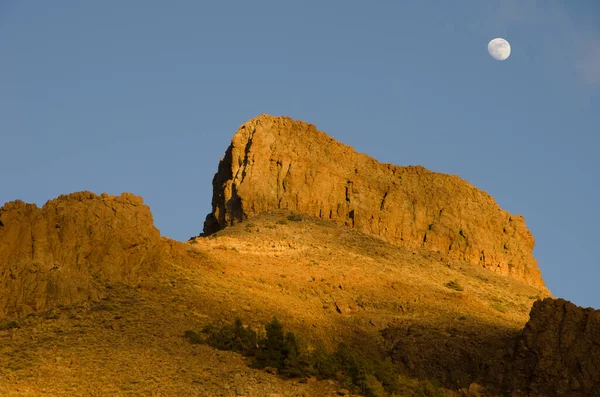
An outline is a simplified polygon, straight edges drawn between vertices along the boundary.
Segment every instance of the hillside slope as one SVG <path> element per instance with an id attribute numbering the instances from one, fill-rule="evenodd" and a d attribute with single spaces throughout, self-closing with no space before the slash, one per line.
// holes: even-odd
<path id="1" fill-rule="evenodd" d="M 421 384 L 429 385 L 427 395 L 587 396 L 599 394 L 600 381 L 596 370 L 600 359 L 595 340 L 600 332 L 599 312 L 550 298 L 532 254 L 533 240 L 522 218 L 503 211 L 490 196 L 457 177 L 430 172 L 420 167 L 400 167 L 382 164 L 335 141 L 308 124 L 264 115 L 243 125 L 233 139 L 213 181 L 213 212 L 207 218 L 204 235 L 182 243 L 161 236 L 143 199 L 127 193 L 117 196 L 85 192 L 63 195 L 40 208 L 17 200 L 0 207 L 0 394 L 9 396 L 74 395 L 328 396 L 345 395 L 350 375 L 338 370 L 328 381 L 310 377 L 286 379 L 248 366 L 251 359 L 187 342 L 185 332 L 231 323 L 237 316 L 254 331 L 265 332 L 265 324 L 275 316 L 300 338 L 307 352 L 321 345 L 332 352 L 342 342 L 362 354 L 361 359 L 389 359 L 406 396 L 416 395 Z M 437 390 L 429 383 L 417 379 L 435 381 L 447 388 Z"/>
<path id="2" fill-rule="evenodd" d="M 486 361 L 483 357 L 500 353 L 504 339 L 516 337 L 527 320 L 527 313 L 534 297 L 545 292 L 524 283 L 488 272 L 468 262 L 444 262 L 442 257 L 427 250 L 393 246 L 380 240 L 334 223 L 306 217 L 299 221 L 287 220 L 289 212 L 282 211 L 263 214 L 210 236 L 183 243 L 159 238 L 160 259 L 153 271 L 132 283 L 108 273 L 97 279 L 98 296 L 54 307 L 50 305 L 30 315 L 5 320 L 15 321 L 19 328 L 6 327 L 0 334 L 0 391 L 8 395 L 36 395 L 43 391 L 56 395 L 72 395 L 88 390 L 117 394 L 161 392 L 165 395 L 185 395 L 202 391 L 210 394 L 220 390 L 228 396 L 244 389 L 245 395 L 264 395 L 268 393 L 331 395 L 340 387 L 327 381 L 300 384 L 296 380 L 284 381 L 260 371 L 248 369 L 243 359 L 232 353 L 214 351 L 204 346 L 189 345 L 181 336 L 186 329 L 200 329 L 208 323 L 231 321 L 238 316 L 257 329 L 274 315 L 309 343 L 324 342 L 332 348 L 341 341 L 387 350 L 396 357 L 401 371 L 411 376 L 425 376 L 467 385 L 477 380 L 479 368 L 463 368 L 449 376 L 450 358 Z M 434 367 L 425 364 L 440 355 L 449 358 Z M 459 292 L 444 286 L 454 280 L 465 288 Z M 398 351 L 401 346 L 431 346 L 413 351 Z M 440 343 L 461 347 L 442 351 L 433 347 Z"/>

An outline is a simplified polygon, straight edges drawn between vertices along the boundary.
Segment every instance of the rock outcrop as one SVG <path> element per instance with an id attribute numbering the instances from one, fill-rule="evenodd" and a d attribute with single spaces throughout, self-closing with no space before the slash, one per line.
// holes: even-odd
<path id="1" fill-rule="evenodd" d="M 564 300 L 547 298 L 535 302 L 531 311 L 529 320 L 517 345 L 513 359 L 513 368 L 509 376 L 505 376 L 504 385 L 505 390 L 522 390 L 526 395 L 537 396 L 600 396 L 600 310 L 584 309 Z"/>
<path id="2" fill-rule="evenodd" d="M 153 225 L 152 215 L 140 197 L 125 193 L 117 197 L 104 194 L 99 196 L 89 192 L 82 192 L 69 195 L 63 195 L 46 203 L 42 208 L 19 201 L 6 203 L 0 210 L 0 303 L 0 317 L 8 315 L 20 315 L 49 308 L 59 304 L 68 304 L 84 299 L 95 299 L 98 293 L 97 282 L 105 280 L 134 282 L 158 264 L 160 233 Z"/>
<path id="3" fill-rule="evenodd" d="M 242 125 L 234 136 L 213 180 L 213 212 L 206 217 L 203 234 L 207 235 L 261 212 L 276 209 L 288 209 L 347 225 L 363 232 L 379 236 L 392 244 L 426 248 L 432 251 L 439 251 L 451 259 L 465 260 L 544 289 L 544 283 L 533 254 L 534 238 L 526 227 L 523 217 L 503 211 L 492 197 L 456 176 L 432 172 L 420 166 L 403 167 L 379 163 L 374 159 L 336 141 L 310 124 L 288 118 L 263 115 Z"/>

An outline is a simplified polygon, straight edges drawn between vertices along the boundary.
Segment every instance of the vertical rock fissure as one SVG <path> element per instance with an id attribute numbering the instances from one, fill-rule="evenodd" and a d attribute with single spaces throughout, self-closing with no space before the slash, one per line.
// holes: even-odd
<path id="1" fill-rule="evenodd" d="M 385 202 L 388 195 L 388 191 L 386 191 L 383 196 L 382 200 L 381 201 L 380 207 L 380 211 L 383 211 L 385 207 Z"/>
<path id="2" fill-rule="evenodd" d="M 255 132 L 256 134 L 256 129 L 254 129 L 250 134 L 248 138 L 248 140 L 245 146 L 244 151 L 243 168 L 242 173 L 241 182 L 243 182 L 246 176 L 249 162 L 249 154 L 251 149 L 254 136 Z"/>
<path id="3" fill-rule="evenodd" d="M 347 203 L 350 203 L 351 199 L 350 196 L 353 192 L 353 183 L 351 180 L 347 180 L 345 188 L 345 199 Z"/>
<path id="4" fill-rule="evenodd" d="M 291 173 L 292 163 L 290 163 L 287 170 L 286 174 L 283 179 L 282 182 L 282 186 L 284 193 L 287 192 L 287 187 L 288 189 L 290 179 L 291 177 Z"/>
<path id="5" fill-rule="evenodd" d="M 31 248 L 31 263 L 34 263 L 35 253 L 35 240 L 33 230 L 34 226 L 32 222 L 30 225 L 30 230 Z"/>

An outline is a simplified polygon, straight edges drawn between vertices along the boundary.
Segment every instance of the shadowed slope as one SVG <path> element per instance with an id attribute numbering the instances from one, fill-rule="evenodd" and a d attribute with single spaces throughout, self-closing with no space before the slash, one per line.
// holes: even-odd
<path id="1" fill-rule="evenodd" d="M 519 389 L 529 392 L 533 395 L 562 396 L 600 396 L 600 311 L 589 308 L 585 309 L 565 300 L 549 298 L 535 302 L 531 311 L 530 318 L 517 344 L 514 354 L 508 358 L 513 365 L 506 370 L 509 376 L 504 376 L 505 389 Z"/>

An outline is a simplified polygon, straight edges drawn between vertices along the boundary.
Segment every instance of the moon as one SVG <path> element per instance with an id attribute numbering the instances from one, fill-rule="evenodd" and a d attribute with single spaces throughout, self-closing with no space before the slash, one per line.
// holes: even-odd
<path id="1" fill-rule="evenodd" d="M 501 38 L 495 38 L 488 43 L 488 51 L 493 59 L 501 61 L 506 60 L 510 56 L 511 50 L 510 44 L 505 39 Z"/>

